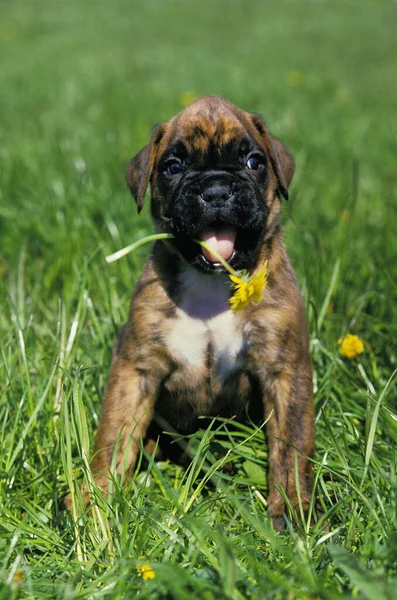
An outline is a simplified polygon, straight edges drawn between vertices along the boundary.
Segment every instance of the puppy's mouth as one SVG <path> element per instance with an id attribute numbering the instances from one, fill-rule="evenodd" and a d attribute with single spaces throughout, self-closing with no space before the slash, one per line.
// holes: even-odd
<path id="1" fill-rule="evenodd" d="M 224 273 L 225 269 L 219 260 L 219 256 L 236 270 L 253 268 L 256 258 L 256 252 L 260 238 L 256 232 L 237 229 L 234 225 L 216 222 L 207 225 L 200 231 L 190 236 L 176 235 L 173 244 L 185 260 L 200 271 L 209 274 Z M 206 242 L 207 248 L 201 246 L 198 241 Z"/>
<path id="2" fill-rule="evenodd" d="M 214 226 L 203 231 L 197 238 L 207 244 L 208 248 L 201 247 L 201 251 L 206 261 L 214 265 L 220 264 L 219 257 L 220 255 L 226 262 L 232 259 L 235 251 L 235 247 L 237 232 L 235 228 L 230 226 Z M 215 252 L 211 252 L 212 249 Z"/>
<path id="3" fill-rule="evenodd" d="M 173 233 L 175 237 L 172 243 L 184 260 L 203 273 L 212 274 L 224 273 L 225 269 L 219 259 L 218 255 L 234 269 L 238 271 L 243 269 L 250 270 L 256 263 L 260 246 L 263 239 L 264 228 L 259 219 L 255 226 L 241 227 L 234 223 L 226 222 L 220 219 L 205 223 L 200 227 L 192 227 L 190 231 L 179 231 L 170 218 L 167 224 L 167 230 Z M 204 241 L 208 248 L 203 248 L 197 241 Z"/>

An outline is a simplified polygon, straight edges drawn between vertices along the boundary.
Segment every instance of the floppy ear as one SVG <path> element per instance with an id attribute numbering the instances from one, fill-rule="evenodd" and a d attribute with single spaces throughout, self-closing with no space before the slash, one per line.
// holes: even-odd
<path id="1" fill-rule="evenodd" d="M 261 135 L 269 154 L 270 161 L 277 179 L 279 191 L 287 201 L 289 196 L 288 192 L 288 188 L 293 177 L 295 164 L 292 156 L 281 141 L 276 137 L 269 133 L 263 120 L 257 115 L 252 115 L 254 125 Z"/>
<path id="2" fill-rule="evenodd" d="M 138 213 L 140 213 L 143 207 L 146 191 L 150 181 L 156 157 L 159 144 L 165 130 L 164 125 L 160 125 L 155 130 L 152 136 L 150 143 L 146 146 L 132 159 L 127 168 L 126 173 L 126 177 L 129 188 L 137 203 Z"/>
<path id="3" fill-rule="evenodd" d="M 280 192 L 287 201 L 289 196 L 288 189 L 294 173 L 295 163 L 292 156 L 281 141 L 276 137 L 270 134 L 269 137 L 271 144 L 272 152 L 270 152 L 270 157 L 278 182 Z"/>

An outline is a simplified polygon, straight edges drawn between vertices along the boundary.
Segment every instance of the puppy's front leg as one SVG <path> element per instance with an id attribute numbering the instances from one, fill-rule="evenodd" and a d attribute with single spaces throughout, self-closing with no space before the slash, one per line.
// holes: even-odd
<path id="1" fill-rule="evenodd" d="M 97 486 L 106 494 L 113 461 L 114 452 L 117 446 L 115 458 L 115 473 L 121 473 L 131 471 L 135 465 L 141 440 L 145 435 L 153 415 L 158 386 L 153 378 L 153 374 L 140 374 L 132 362 L 118 355 L 113 360 L 106 389 L 101 417 L 95 440 L 94 457 L 91 464 Z M 90 503 L 90 498 L 88 486 L 84 484 L 81 488 L 86 506 Z M 72 510 L 72 495 L 68 494 L 64 500 L 65 508 Z"/>
<path id="2" fill-rule="evenodd" d="M 101 417 L 95 440 L 94 457 L 92 461 L 92 468 L 99 484 L 103 483 L 110 471 L 116 446 L 115 465 L 116 474 L 131 471 L 135 465 L 141 440 L 145 437 L 146 432 L 153 415 L 158 386 L 154 374 L 143 374 L 138 371 L 133 363 L 121 356 L 117 356 L 113 361 L 106 389 Z"/>
<path id="3" fill-rule="evenodd" d="M 268 511 L 276 529 L 283 529 L 285 525 L 284 517 L 285 509 L 285 502 L 278 489 L 283 489 L 298 517 L 300 502 L 305 512 L 309 508 L 312 480 L 312 465 L 310 460 L 314 452 L 314 423 L 311 372 L 310 366 L 301 363 L 296 365 L 294 372 L 285 371 L 280 373 L 274 380 L 265 398 L 265 414 L 269 419 L 267 425 L 267 433 L 269 453 L 269 486 Z"/>

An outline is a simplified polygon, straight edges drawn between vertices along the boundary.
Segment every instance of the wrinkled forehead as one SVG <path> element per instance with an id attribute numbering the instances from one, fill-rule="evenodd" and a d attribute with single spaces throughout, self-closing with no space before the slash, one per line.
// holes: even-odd
<path id="1" fill-rule="evenodd" d="M 218 98 L 211 101 L 205 101 L 199 100 L 191 104 L 166 124 L 166 131 L 160 147 L 160 155 L 173 145 L 182 142 L 189 152 L 205 155 L 213 148 L 226 149 L 232 145 L 237 146 L 249 140 L 255 141 L 255 130 L 246 113 L 226 101 L 220 102 Z"/>

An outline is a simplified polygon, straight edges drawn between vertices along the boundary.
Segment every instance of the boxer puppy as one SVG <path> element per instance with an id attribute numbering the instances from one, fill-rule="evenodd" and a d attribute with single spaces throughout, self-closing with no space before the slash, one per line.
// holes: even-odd
<path id="1" fill-rule="evenodd" d="M 157 231 L 172 233 L 176 239 L 157 242 L 136 286 L 127 323 L 115 350 L 96 439 L 92 466 L 100 486 L 106 489 L 112 461 L 117 473 L 133 468 L 155 411 L 182 433 L 195 430 L 198 416 L 244 417 L 248 414 L 259 416 L 259 423 L 268 418 L 266 427 L 269 461 L 269 479 L 268 512 L 276 529 L 284 526 L 285 505 L 282 490 L 299 514 L 299 496 L 305 510 L 310 502 L 314 432 L 311 361 L 302 299 L 280 232 L 279 217 L 281 197 L 288 198 L 288 189 L 294 170 L 293 158 L 281 142 L 271 134 L 259 116 L 245 112 L 219 96 L 207 96 L 194 101 L 171 120 L 155 129 L 149 144 L 133 158 L 127 169 L 127 180 L 140 212 L 150 183 L 152 218 Z M 204 240 L 237 270 L 245 269 L 254 275 L 268 261 L 268 282 L 261 301 L 234 313 L 229 306 L 231 291 L 227 274 L 215 256 L 196 243 L 196 239 Z"/>

